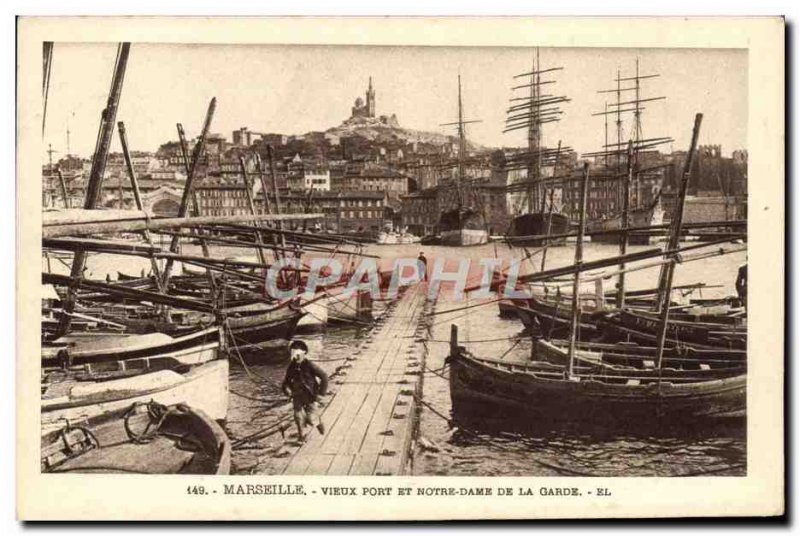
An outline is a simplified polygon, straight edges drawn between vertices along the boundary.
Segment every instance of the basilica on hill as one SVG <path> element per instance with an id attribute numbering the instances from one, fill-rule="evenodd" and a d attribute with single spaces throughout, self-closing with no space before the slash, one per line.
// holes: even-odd
<path id="1" fill-rule="evenodd" d="M 390 116 L 384 115 L 376 117 L 376 96 L 372 81 L 372 77 L 370 77 L 368 87 L 365 95 L 366 101 L 361 97 L 357 97 L 351 110 L 351 117 L 344 123 L 373 123 L 380 124 L 392 127 L 399 127 L 399 123 L 395 114 Z"/>
<path id="2" fill-rule="evenodd" d="M 369 79 L 369 85 L 366 94 L 366 104 L 361 97 L 356 98 L 352 111 L 351 118 L 362 117 L 375 118 L 375 92 L 372 83 L 372 76 Z"/>

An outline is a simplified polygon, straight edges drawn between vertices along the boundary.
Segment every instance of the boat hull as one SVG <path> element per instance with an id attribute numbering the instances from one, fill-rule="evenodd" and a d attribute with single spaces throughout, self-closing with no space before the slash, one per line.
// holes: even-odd
<path id="1" fill-rule="evenodd" d="M 618 230 L 622 228 L 622 219 L 621 215 L 617 215 L 610 218 L 589 222 L 587 226 L 587 234 L 591 235 L 592 239 L 592 243 L 611 244 L 615 245 L 620 243 L 620 234 L 610 233 L 593 235 L 592 233 L 598 231 L 607 231 Z M 658 201 L 653 206 L 631 210 L 629 214 L 629 227 L 647 227 L 663 223 L 663 217 L 664 213 Z M 633 245 L 651 245 L 651 238 L 649 234 L 633 232 L 628 234 L 628 244 Z"/>
<path id="2" fill-rule="evenodd" d="M 184 405 L 165 406 L 150 403 L 123 411 L 107 413 L 82 423 L 77 427 L 66 428 L 42 436 L 41 471 L 51 473 L 113 473 L 226 475 L 230 473 L 232 448 L 230 440 L 220 425 L 203 411 Z M 148 441 L 135 441 L 129 432 L 140 433 L 148 429 Z"/>
<path id="3" fill-rule="evenodd" d="M 232 342 L 238 345 L 242 343 L 255 344 L 276 339 L 289 340 L 294 335 L 297 324 L 305 313 L 286 307 L 282 309 L 227 319 L 229 331 L 232 335 Z"/>
<path id="4" fill-rule="evenodd" d="M 504 363 L 488 363 L 459 353 L 450 357 L 450 389 L 453 408 L 455 416 L 498 415 L 508 411 L 537 426 L 546 426 L 562 421 L 601 422 L 624 427 L 649 425 L 655 423 L 692 425 L 698 421 L 737 418 L 744 417 L 746 408 L 746 375 L 687 384 L 665 382 L 636 385 L 625 383 L 610 383 L 583 377 L 578 381 L 567 380 L 557 374 L 541 375 L 534 373 L 529 367 Z"/>
<path id="5" fill-rule="evenodd" d="M 106 337 L 80 337 L 60 343 L 57 341 L 42 348 L 42 362 L 44 366 L 60 366 L 64 357 L 63 351 L 67 352 L 70 363 L 75 365 L 160 357 L 176 359 L 181 364 L 196 364 L 214 359 L 219 346 L 219 330 L 214 327 L 196 330 L 190 334 L 174 338 L 158 332 L 144 335 L 113 335 Z"/>
<path id="6" fill-rule="evenodd" d="M 134 377 L 97 383 L 79 390 L 71 389 L 69 394 L 58 398 L 42 400 L 41 414 L 42 434 L 62 428 L 67 420 L 74 423 L 110 412 L 123 410 L 139 402 L 143 403 L 152 400 L 164 405 L 170 405 L 182 403 L 203 411 L 214 420 L 223 420 L 227 417 L 228 403 L 228 378 L 229 366 L 227 360 L 217 360 L 193 368 L 185 374 L 179 374 L 173 371 L 161 371 L 139 375 Z"/>
<path id="7" fill-rule="evenodd" d="M 747 346 L 746 326 L 734 326 L 723 323 L 708 323 L 670 319 L 667 325 L 666 340 L 669 346 L 686 346 L 700 348 L 725 348 L 741 350 L 746 350 Z M 657 343 L 660 325 L 660 321 L 657 314 L 627 310 L 622 310 L 602 320 L 602 329 L 605 340 L 615 342 L 622 341 L 653 345 Z"/>
<path id="8" fill-rule="evenodd" d="M 462 207 L 446 211 L 441 214 L 439 222 L 439 232 L 440 244 L 446 246 L 474 246 L 488 243 L 489 239 L 489 235 L 483 217 L 474 210 L 467 207 Z"/>
<path id="9" fill-rule="evenodd" d="M 444 246 L 475 246 L 488 243 L 488 232 L 484 230 L 461 229 L 456 230 L 442 231 L 440 235 L 440 244 Z"/>
<path id="10" fill-rule="evenodd" d="M 553 304 L 532 296 L 525 304 L 515 302 L 511 305 L 516 311 L 518 316 L 527 330 L 538 329 L 546 337 L 561 337 L 569 335 L 571 319 L 571 298 L 567 297 L 561 302 Z M 600 335 L 600 330 L 596 321 L 596 316 L 601 313 L 580 312 L 579 340 L 590 340 Z"/>
<path id="11" fill-rule="evenodd" d="M 508 299 L 498 301 L 498 314 L 500 318 L 509 319 L 513 319 L 518 318 L 517 311 L 515 307 L 515 301 Z"/>
<path id="12" fill-rule="evenodd" d="M 516 217 L 512 220 L 509 237 L 514 245 L 527 246 L 557 245 L 562 245 L 566 243 L 566 238 L 564 237 L 549 240 L 540 238 L 525 238 L 527 237 L 547 235 L 558 235 L 567 234 L 570 229 L 570 223 L 568 217 L 562 214 L 558 213 L 549 214 L 545 213 L 528 213 Z"/>
<path id="13" fill-rule="evenodd" d="M 306 304 L 301 308 L 304 314 L 299 321 L 296 327 L 295 333 L 309 333 L 325 329 L 328 321 L 328 297 L 316 298 L 313 302 Z"/>

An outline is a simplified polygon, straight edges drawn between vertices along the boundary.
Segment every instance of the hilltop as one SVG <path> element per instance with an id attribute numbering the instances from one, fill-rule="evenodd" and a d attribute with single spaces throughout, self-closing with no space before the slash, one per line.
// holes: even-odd
<path id="1" fill-rule="evenodd" d="M 458 137 L 440 133 L 417 130 L 401 127 L 398 123 L 396 116 L 392 115 L 388 117 L 382 116 L 378 118 L 368 117 L 352 117 L 346 120 L 341 125 L 325 130 L 325 136 L 334 143 L 338 142 L 340 138 L 344 137 L 348 138 L 359 137 L 372 143 L 380 144 L 401 143 L 405 144 L 418 143 L 440 146 L 458 144 Z M 481 146 L 468 142 L 468 149 L 472 151 L 482 149 Z"/>

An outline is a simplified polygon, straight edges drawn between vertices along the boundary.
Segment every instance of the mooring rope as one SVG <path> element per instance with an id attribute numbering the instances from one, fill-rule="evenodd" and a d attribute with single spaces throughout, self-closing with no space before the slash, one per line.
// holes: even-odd
<path id="1" fill-rule="evenodd" d="M 231 345 L 235 351 L 235 354 L 246 373 L 249 379 L 258 385 L 258 382 L 252 380 L 254 376 L 269 384 L 279 388 L 279 384 L 273 380 L 250 370 L 239 350 L 236 339 L 227 323 L 225 326 L 231 338 Z"/>
<path id="2" fill-rule="evenodd" d="M 517 346 L 523 339 L 520 338 L 515 341 L 513 345 L 506 350 L 500 357 L 501 360 Z"/>
<path id="3" fill-rule="evenodd" d="M 229 392 L 234 395 L 245 399 L 257 402 L 268 403 L 274 403 L 278 401 L 272 399 L 255 397 L 241 393 L 229 388 Z M 286 400 L 281 400 L 280 403 L 275 405 L 275 406 L 263 408 L 266 409 L 272 409 L 272 407 L 276 407 L 280 405 L 286 404 Z"/>
<path id="4" fill-rule="evenodd" d="M 463 340 L 459 340 L 459 343 L 463 343 L 467 344 L 474 343 L 484 343 L 495 342 L 512 341 L 526 339 L 529 337 L 518 335 L 515 336 L 505 337 L 489 339 L 479 339 Z M 448 343 L 448 344 L 452 341 L 443 339 L 426 339 L 426 342 Z M 414 338 L 413 336 L 411 337 L 405 337 L 408 338 Z"/>

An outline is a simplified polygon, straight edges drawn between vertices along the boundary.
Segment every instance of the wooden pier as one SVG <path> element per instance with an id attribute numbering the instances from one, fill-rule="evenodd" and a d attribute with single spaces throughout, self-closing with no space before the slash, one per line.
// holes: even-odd
<path id="1" fill-rule="evenodd" d="M 382 322 L 354 352 L 350 367 L 332 379 L 330 388 L 334 393 L 320 413 L 327 432 L 323 436 L 312 428 L 308 429 L 308 441 L 284 458 L 278 473 L 320 475 L 401 475 L 409 469 L 414 436 L 418 426 L 420 409 L 417 400 L 422 388 L 426 347 L 424 341 L 428 330 L 425 312 L 432 304 L 426 302 L 427 284 L 409 288 Z"/>

